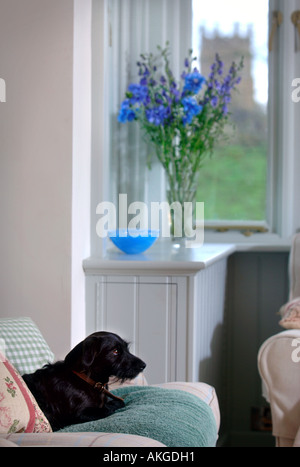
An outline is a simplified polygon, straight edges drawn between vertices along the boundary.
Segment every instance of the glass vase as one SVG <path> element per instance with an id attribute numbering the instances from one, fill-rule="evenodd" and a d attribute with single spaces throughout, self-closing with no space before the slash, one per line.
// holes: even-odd
<path id="1" fill-rule="evenodd" d="M 192 237 L 194 232 L 196 221 L 195 216 L 196 190 L 188 190 L 183 187 L 178 187 L 178 190 L 171 190 L 170 187 L 167 191 L 167 198 L 170 208 L 170 236 L 172 241 L 172 245 L 176 248 L 179 248 L 185 246 L 186 240 Z"/>

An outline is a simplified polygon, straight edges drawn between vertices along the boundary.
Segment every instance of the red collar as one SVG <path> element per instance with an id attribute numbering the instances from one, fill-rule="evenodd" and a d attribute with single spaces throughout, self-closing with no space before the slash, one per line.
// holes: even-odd
<path id="1" fill-rule="evenodd" d="M 108 396 L 116 400 L 123 401 L 123 399 L 119 397 L 116 396 L 107 390 L 104 384 L 100 382 L 96 382 L 90 378 L 84 373 L 80 373 L 75 371 L 76 370 L 72 370 L 73 373 L 86 382 L 94 388 L 98 390 L 102 393 L 102 392 Z"/>

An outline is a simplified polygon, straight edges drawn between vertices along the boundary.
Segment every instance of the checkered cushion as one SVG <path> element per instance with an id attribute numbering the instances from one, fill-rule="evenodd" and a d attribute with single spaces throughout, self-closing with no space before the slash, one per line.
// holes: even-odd
<path id="1" fill-rule="evenodd" d="M 0 346 L 9 361 L 13 364 L 20 374 L 31 373 L 46 364 L 54 361 L 54 355 L 34 322 L 29 317 L 25 317 L 21 318 L 12 319 L 6 318 L 0 319 Z"/>

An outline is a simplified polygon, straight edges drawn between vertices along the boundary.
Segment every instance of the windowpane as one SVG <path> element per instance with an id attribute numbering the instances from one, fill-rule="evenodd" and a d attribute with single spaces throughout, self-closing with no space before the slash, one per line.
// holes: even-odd
<path id="1" fill-rule="evenodd" d="M 231 120 L 234 125 L 226 128 L 226 137 L 218 145 L 211 159 L 206 159 L 201 170 L 197 200 L 205 202 L 205 220 L 228 220 L 261 221 L 266 219 L 266 194 L 268 138 L 267 118 L 268 96 L 268 17 L 269 11 L 268 0 L 253 0 L 249 3 L 238 0 L 212 0 L 208 2 L 201 0 L 193 0 L 193 54 L 198 57 L 200 70 L 206 78 L 210 73 L 210 68 L 217 52 L 229 70 L 232 61 L 239 61 L 241 56 L 244 56 L 244 68 L 242 74 L 242 81 L 230 104 Z"/>

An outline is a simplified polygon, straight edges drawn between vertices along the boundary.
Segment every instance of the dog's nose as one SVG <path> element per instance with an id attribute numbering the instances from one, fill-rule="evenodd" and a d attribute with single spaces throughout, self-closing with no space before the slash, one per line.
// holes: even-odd
<path id="1" fill-rule="evenodd" d="M 142 362 L 141 361 L 140 370 L 141 371 L 143 371 L 146 367 L 146 363 Z"/>

